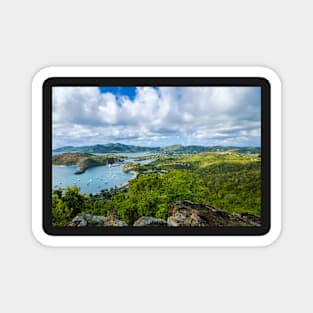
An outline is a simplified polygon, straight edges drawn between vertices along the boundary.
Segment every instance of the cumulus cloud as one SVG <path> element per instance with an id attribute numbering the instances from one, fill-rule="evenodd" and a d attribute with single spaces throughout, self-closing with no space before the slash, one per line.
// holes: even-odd
<path id="1" fill-rule="evenodd" d="M 260 87 L 137 87 L 135 96 L 132 100 L 126 95 L 115 94 L 111 92 L 102 93 L 98 87 L 53 87 L 53 147 L 68 145 L 86 145 L 99 143 L 118 142 L 141 145 L 158 146 L 177 143 L 186 144 L 219 145 L 260 145 L 260 114 L 261 100 Z"/>

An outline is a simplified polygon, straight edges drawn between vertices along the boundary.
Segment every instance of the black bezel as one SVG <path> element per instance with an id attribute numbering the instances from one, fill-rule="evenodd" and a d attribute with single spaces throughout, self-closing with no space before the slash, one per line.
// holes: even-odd
<path id="1" fill-rule="evenodd" d="M 49 235 L 65 235 L 69 236 L 86 235 L 118 235 L 122 236 L 143 235 L 152 235 L 156 236 L 163 235 L 179 236 L 184 235 L 196 235 L 225 236 L 249 235 L 257 236 L 264 235 L 269 232 L 270 228 L 270 119 L 270 83 L 266 79 L 258 77 L 157 77 L 63 77 L 54 77 L 46 80 L 43 84 L 43 176 L 43 229 Z M 261 87 L 261 172 L 262 182 L 261 186 L 262 202 L 261 226 L 253 227 L 138 227 L 54 227 L 52 225 L 51 211 L 52 195 L 52 87 L 57 86 L 256 86 Z"/>

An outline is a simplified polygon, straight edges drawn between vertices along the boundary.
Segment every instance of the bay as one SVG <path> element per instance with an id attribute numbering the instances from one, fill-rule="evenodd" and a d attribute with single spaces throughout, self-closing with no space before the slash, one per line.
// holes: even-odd
<path id="1" fill-rule="evenodd" d="M 104 189 L 109 189 L 122 186 L 127 183 L 130 179 L 134 177 L 134 173 L 126 173 L 122 170 L 124 163 L 133 162 L 133 159 L 128 159 L 124 162 L 114 166 L 108 166 L 110 165 L 93 167 L 88 169 L 83 173 L 78 175 L 73 173 L 78 168 L 76 165 L 70 166 L 52 166 L 52 185 L 53 189 L 61 188 L 65 188 L 68 186 L 79 186 L 81 193 L 94 194 L 98 193 Z M 150 156 L 150 153 L 117 153 L 118 155 L 130 157 Z M 153 161 L 153 159 L 149 159 L 147 160 L 139 161 L 140 164 L 147 164 Z"/>

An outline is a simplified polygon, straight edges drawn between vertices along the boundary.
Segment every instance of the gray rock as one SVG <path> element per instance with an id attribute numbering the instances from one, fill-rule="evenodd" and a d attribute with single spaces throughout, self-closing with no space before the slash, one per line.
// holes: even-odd
<path id="1" fill-rule="evenodd" d="M 87 227 L 85 226 L 94 227 L 99 227 L 110 226 L 123 227 L 128 226 L 126 222 L 117 219 L 116 217 L 112 216 L 107 217 L 103 216 L 99 216 L 88 214 L 84 215 L 76 215 L 68 226 L 73 227 Z"/>
<path id="2" fill-rule="evenodd" d="M 104 223 L 106 218 L 103 216 L 93 216 L 89 219 L 88 224 L 90 226 L 103 226 Z"/>
<path id="3" fill-rule="evenodd" d="M 77 215 L 77 216 L 73 218 L 73 219 L 69 225 L 71 227 L 86 227 L 88 223 L 87 222 L 83 215 Z"/>
<path id="4" fill-rule="evenodd" d="M 136 227 L 147 226 L 167 226 L 167 222 L 165 220 L 157 218 L 151 217 L 147 217 L 145 216 L 140 218 L 132 225 Z"/>
<path id="5" fill-rule="evenodd" d="M 103 224 L 103 226 L 110 226 L 121 227 L 125 227 L 129 225 L 125 222 L 118 219 L 114 217 L 110 216 L 110 217 L 105 218 L 105 220 Z"/>
<path id="6" fill-rule="evenodd" d="M 85 218 L 88 222 L 92 217 L 92 214 L 86 214 L 85 217 Z"/>

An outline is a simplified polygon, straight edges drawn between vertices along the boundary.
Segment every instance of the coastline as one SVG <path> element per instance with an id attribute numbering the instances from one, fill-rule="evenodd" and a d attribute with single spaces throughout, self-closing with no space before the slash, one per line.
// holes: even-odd
<path id="1" fill-rule="evenodd" d="M 122 188 L 128 186 L 129 182 L 132 180 L 136 179 L 139 173 L 133 170 L 132 170 L 127 173 L 131 173 L 133 176 L 126 182 L 122 184 L 120 188 Z"/>
<path id="2" fill-rule="evenodd" d="M 134 176 L 133 177 L 129 179 L 129 181 L 134 179 L 137 178 L 137 177 L 139 173 L 136 171 L 132 170 L 128 172 L 130 173 Z"/>

